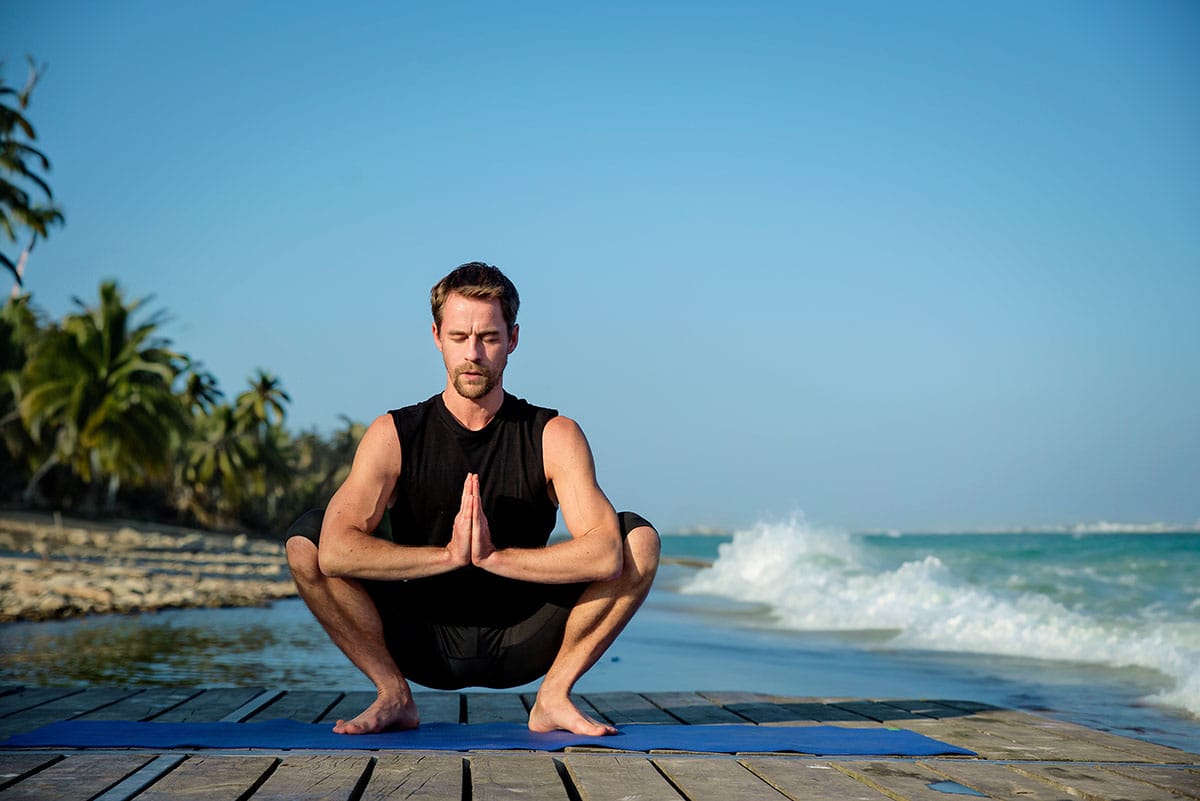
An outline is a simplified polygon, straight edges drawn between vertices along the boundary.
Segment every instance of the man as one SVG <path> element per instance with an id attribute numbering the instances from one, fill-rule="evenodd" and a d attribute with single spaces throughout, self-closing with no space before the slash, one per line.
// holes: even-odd
<path id="1" fill-rule="evenodd" d="M 597 483 L 591 450 L 576 422 L 504 392 L 503 371 L 518 342 L 517 289 L 498 269 L 475 261 L 456 268 L 432 289 L 433 336 L 447 370 L 446 389 L 425 402 L 383 414 L 371 424 L 359 445 L 348 477 L 323 512 L 305 514 L 289 531 L 286 555 L 300 594 L 335 643 L 376 686 L 377 700 L 354 719 L 336 723 L 335 732 L 353 734 L 419 726 L 419 715 L 407 679 L 443 690 L 469 686 L 512 687 L 543 677 L 527 723 L 532 731 L 566 730 L 591 736 L 616 732 L 582 713 L 569 698 L 573 685 L 609 647 L 646 597 L 658 565 L 659 538 L 648 522 L 631 512 L 618 516 Z M 570 539 L 547 544 L 560 508 Z M 388 513 L 393 540 L 372 535 Z"/>

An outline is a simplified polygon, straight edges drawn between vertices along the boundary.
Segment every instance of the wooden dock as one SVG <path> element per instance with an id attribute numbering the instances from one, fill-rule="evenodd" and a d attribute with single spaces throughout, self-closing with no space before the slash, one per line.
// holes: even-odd
<path id="1" fill-rule="evenodd" d="M 577 701 L 591 714 L 614 724 L 633 723 L 888 726 L 909 729 L 976 752 L 976 757 L 918 758 L 836 758 L 783 754 L 724 755 L 573 749 L 563 752 L 437 752 L 217 750 L 193 751 L 108 749 L 40 750 L 0 748 L 0 799 L 52 799 L 56 801 L 267 801 L 381 801 L 385 799 L 571 801 L 715 801 L 827 799 L 874 801 L 944 801 L 955 795 L 1027 801 L 1070 799 L 1160 801 L 1200 798 L 1200 755 L 1012 710 L 957 700 L 789 698 L 737 692 L 584 693 Z M 0 739 L 61 720 L 247 721 L 288 718 L 311 723 L 355 715 L 373 699 L 373 693 L 173 688 L 46 688 L 0 687 Z M 418 693 L 423 721 L 525 721 L 531 698 L 514 693 Z"/>

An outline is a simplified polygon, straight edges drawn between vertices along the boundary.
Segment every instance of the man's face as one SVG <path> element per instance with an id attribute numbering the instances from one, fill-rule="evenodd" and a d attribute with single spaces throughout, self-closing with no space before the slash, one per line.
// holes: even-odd
<path id="1" fill-rule="evenodd" d="M 459 395 L 470 400 L 481 398 L 500 386 L 508 355 L 515 349 L 517 342 L 517 326 L 510 335 L 499 301 L 465 297 L 453 292 L 443 305 L 441 326 L 433 325 L 433 333 L 437 346 L 442 353 L 448 376 Z"/>

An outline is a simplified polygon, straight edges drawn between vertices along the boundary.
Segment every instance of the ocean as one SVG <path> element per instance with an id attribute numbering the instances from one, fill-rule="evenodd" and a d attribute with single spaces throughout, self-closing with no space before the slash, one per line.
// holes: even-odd
<path id="1" fill-rule="evenodd" d="M 664 535 L 664 564 L 646 605 L 600 662 L 580 681 L 577 691 L 743 690 L 793 696 L 968 699 L 1026 710 L 1200 752 L 1200 532 L 1125 532 L 1102 526 L 1065 531 L 988 534 L 854 534 L 788 520 L 755 525 L 728 535 Z M 300 689 L 370 689 L 369 684 L 331 645 L 298 599 L 263 608 L 174 611 L 37 623 L 9 623 L 0 628 L 0 682 L 35 684 L 183 684 L 201 686 L 246 685 Z"/>

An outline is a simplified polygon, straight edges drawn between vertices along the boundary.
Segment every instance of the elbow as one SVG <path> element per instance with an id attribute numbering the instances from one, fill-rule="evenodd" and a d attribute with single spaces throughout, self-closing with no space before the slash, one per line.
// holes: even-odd
<path id="1" fill-rule="evenodd" d="M 610 582 L 615 581 L 621 577 L 624 571 L 623 548 L 619 547 L 609 554 L 606 559 L 600 560 L 595 580 L 603 582 Z"/>
<path id="2" fill-rule="evenodd" d="M 321 573 L 327 578 L 344 578 L 347 574 L 347 562 L 343 554 L 333 548 L 319 547 L 318 562 Z"/>

